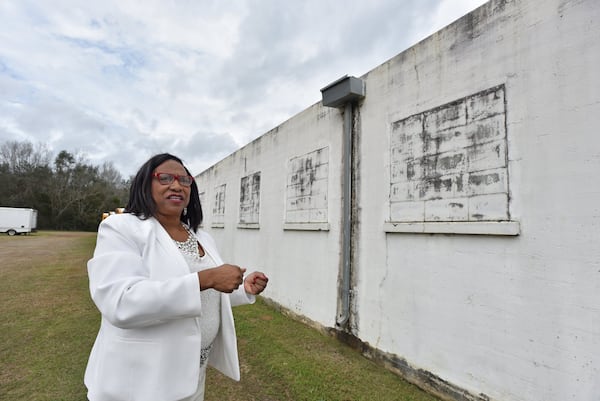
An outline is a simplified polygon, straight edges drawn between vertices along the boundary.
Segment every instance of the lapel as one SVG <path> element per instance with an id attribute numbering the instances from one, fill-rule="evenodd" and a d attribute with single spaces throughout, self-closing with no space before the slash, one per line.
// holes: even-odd
<path id="1" fill-rule="evenodd" d="M 213 242 L 207 238 L 209 238 L 207 233 L 200 230 L 194 233 L 196 238 L 203 248 L 206 253 L 210 256 L 217 266 L 221 265 L 225 262 L 221 258 L 219 254 L 217 249 L 213 246 Z M 232 318 L 230 302 L 230 295 L 226 293 L 221 293 L 221 315 L 222 323 L 225 322 L 229 323 Z"/>
<path id="2" fill-rule="evenodd" d="M 223 264 L 223 262 L 219 255 L 217 251 L 211 244 L 206 237 L 205 233 L 201 231 L 195 232 L 192 231 L 196 239 L 200 244 L 205 252 L 209 255 L 214 262 L 215 262 L 216 266 Z"/>
<path id="3" fill-rule="evenodd" d="M 154 251 L 149 261 L 152 267 L 151 276 L 157 278 L 164 278 L 189 274 L 189 267 L 183 256 L 169 235 L 159 222 L 154 217 L 149 218 L 153 224 L 154 240 Z"/>

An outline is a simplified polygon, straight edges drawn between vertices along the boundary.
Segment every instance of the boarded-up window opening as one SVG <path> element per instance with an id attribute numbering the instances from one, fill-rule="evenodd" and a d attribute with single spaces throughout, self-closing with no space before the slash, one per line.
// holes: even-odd
<path id="1" fill-rule="evenodd" d="M 240 191 L 240 199 L 239 222 L 243 228 L 244 225 L 258 225 L 259 221 L 260 201 L 260 172 L 257 172 L 241 178 Z"/>
<path id="2" fill-rule="evenodd" d="M 199 199 L 201 207 L 205 210 L 206 193 L 204 192 L 199 192 Z M 200 225 L 200 227 L 204 227 L 203 222 L 201 222 Z"/>
<path id="3" fill-rule="evenodd" d="M 290 159 L 288 165 L 286 191 L 286 204 L 284 228 L 291 229 L 328 230 L 328 190 L 329 156 L 328 146 L 309 153 Z"/>
<path id="4" fill-rule="evenodd" d="M 390 222 L 501 222 L 510 220 L 509 203 L 509 185 L 507 163 L 507 150 L 505 89 L 502 85 L 392 123 L 390 142 Z"/>
<path id="5" fill-rule="evenodd" d="M 213 207 L 212 212 L 212 227 L 219 228 L 224 227 L 225 215 L 225 204 L 226 188 L 226 184 L 222 184 L 222 185 L 215 187 L 215 191 Z"/>

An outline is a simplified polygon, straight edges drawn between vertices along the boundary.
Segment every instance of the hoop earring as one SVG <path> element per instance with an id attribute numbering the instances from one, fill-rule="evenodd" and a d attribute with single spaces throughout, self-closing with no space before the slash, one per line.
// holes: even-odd
<path id="1" fill-rule="evenodd" d="M 187 214 L 187 208 L 186 206 L 183 210 L 183 215 L 186 216 Z"/>

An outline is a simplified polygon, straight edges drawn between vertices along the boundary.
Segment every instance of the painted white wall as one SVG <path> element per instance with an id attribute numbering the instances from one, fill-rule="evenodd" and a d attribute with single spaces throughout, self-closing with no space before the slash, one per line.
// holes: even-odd
<path id="1" fill-rule="evenodd" d="M 600 195 L 598 176 L 600 169 L 600 75 L 600 1 L 532 0 L 505 1 L 494 0 L 364 75 L 368 94 L 360 108 L 360 164 L 357 187 L 359 214 L 355 271 L 353 334 L 377 349 L 404 360 L 416 369 L 423 369 L 472 394 L 484 394 L 493 400 L 597 400 L 600 393 Z M 198 184 L 206 193 L 205 228 L 213 234 L 228 261 L 262 269 L 272 278 L 264 296 L 328 328 L 335 325 L 341 240 L 341 157 L 342 117 L 340 111 L 322 107 L 320 103 L 310 107 L 198 176 Z M 426 234 L 385 232 L 389 215 L 391 123 L 499 85 L 505 86 L 510 206 L 511 219 L 520 223 L 519 236 Z M 287 160 L 329 146 L 329 231 L 283 231 Z M 240 177 L 261 170 L 260 229 L 237 229 Z M 223 183 L 227 183 L 225 228 L 211 228 L 212 190 Z"/>
<path id="2" fill-rule="evenodd" d="M 340 204 L 341 124 L 341 117 L 337 111 L 315 104 L 202 173 L 196 178 L 200 191 L 206 193 L 207 205 L 202 206 L 205 214 L 204 228 L 211 233 L 220 246 L 226 260 L 253 270 L 263 270 L 270 278 L 269 288 L 265 295 L 295 313 L 305 316 L 326 327 L 334 326 L 337 300 L 337 282 L 340 260 Z M 325 147 L 329 149 L 328 211 L 329 231 L 284 230 L 284 220 L 288 163 L 291 159 Z M 257 171 L 261 172 L 260 219 L 258 230 L 238 228 L 239 218 L 240 178 Z M 212 228 L 212 204 L 214 200 L 214 188 L 226 183 L 226 207 L 223 228 Z"/>

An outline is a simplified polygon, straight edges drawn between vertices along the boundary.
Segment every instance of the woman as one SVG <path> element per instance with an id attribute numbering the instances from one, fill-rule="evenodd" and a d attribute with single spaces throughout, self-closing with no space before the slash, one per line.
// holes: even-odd
<path id="1" fill-rule="evenodd" d="M 254 297 L 265 289 L 268 279 L 262 272 L 254 272 L 244 277 L 245 269 L 222 262 L 212 237 L 197 228 L 203 219 L 196 183 L 179 158 L 169 154 L 159 154 L 147 161 L 139 170 L 132 183 L 126 213 L 109 216 L 100 224 L 94 256 L 88 263 L 91 296 L 102 315 L 100 329 L 91 353 L 85 375 L 89 401 L 203 401 L 206 367 L 207 363 L 237 381 L 240 375 L 235 331 L 231 306 L 253 303 Z"/>

